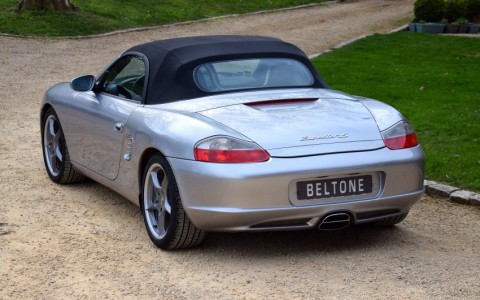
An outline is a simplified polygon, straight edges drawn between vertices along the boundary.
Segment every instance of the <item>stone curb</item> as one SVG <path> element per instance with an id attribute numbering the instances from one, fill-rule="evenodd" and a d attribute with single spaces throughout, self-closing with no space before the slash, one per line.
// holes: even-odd
<path id="1" fill-rule="evenodd" d="M 266 10 L 243 14 L 235 14 L 213 17 L 209 17 L 198 20 L 181 22 L 156 26 L 129 29 L 116 31 L 102 34 L 86 36 L 62 37 L 52 37 L 58 39 L 81 39 L 103 37 L 131 32 L 142 31 L 159 28 L 166 28 L 176 26 L 198 23 L 211 21 L 226 18 L 262 14 L 274 12 L 278 12 L 317 6 L 330 4 L 340 2 L 337 0 L 325 1 L 327 2 L 309 4 L 271 10 Z M 475 206 L 480 206 L 480 193 L 477 193 L 435 182 L 435 181 L 424 180 L 425 192 L 426 194 L 431 196 L 447 198 L 456 203 L 465 204 Z M 338 49 L 374 34 L 365 34 L 345 41 L 331 48 L 308 56 L 310 60 L 336 49 Z M 42 39 L 51 37 L 34 37 L 0 33 L 0 36 L 4 36 L 22 38 Z M 405 24 L 386 33 L 388 34 L 406 30 L 409 24 Z"/>
<path id="2" fill-rule="evenodd" d="M 469 205 L 476 206 L 480 206 L 480 193 L 477 193 L 470 191 L 458 188 L 435 182 L 435 181 L 424 180 L 425 192 L 426 194 L 431 196 L 438 197 L 446 198 L 456 203 Z"/>

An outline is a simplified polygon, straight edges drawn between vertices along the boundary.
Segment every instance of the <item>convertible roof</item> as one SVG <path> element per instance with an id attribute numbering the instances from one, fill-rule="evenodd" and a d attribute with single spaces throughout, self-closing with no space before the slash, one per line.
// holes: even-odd
<path id="1" fill-rule="evenodd" d="M 270 57 L 283 57 L 292 58 L 302 61 L 310 70 L 314 76 L 315 81 L 312 87 L 325 87 L 325 83 L 321 80 L 308 58 L 300 49 L 293 45 L 276 38 L 259 36 L 221 35 L 215 36 L 205 36 L 187 37 L 155 41 L 135 46 L 127 50 L 124 54 L 141 53 L 148 59 L 148 67 L 147 90 L 145 104 L 164 103 L 210 95 L 219 93 L 206 92 L 199 89 L 196 85 L 193 78 L 193 70 L 199 65 L 207 62 L 214 61 L 247 58 Z"/>

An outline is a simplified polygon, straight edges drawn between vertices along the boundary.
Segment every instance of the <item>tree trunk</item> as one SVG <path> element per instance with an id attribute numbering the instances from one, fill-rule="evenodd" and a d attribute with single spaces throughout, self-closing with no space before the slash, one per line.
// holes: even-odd
<path id="1" fill-rule="evenodd" d="M 19 0 L 17 7 L 17 12 L 22 12 L 26 10 L 39 10 L 60 11 L 71 11 L 75 9 L 74 5 L 72 4 L 70 0 Z"/>

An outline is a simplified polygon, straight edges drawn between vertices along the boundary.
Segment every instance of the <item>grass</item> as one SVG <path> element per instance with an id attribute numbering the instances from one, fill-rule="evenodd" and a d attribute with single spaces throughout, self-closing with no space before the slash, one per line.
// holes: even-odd
<path id="1" fill-rule="evenodd" d="M 388 35 L 375 35 L 312 60 L 324 78 L 333 88 L 351 93 L 381 100 L 399 109 L 415 128 L 427 157 L 426 178 L 473 190 L 480 191 L 480 45 L 480 39 L 420 34 L 402 32 Z"/>
<path id="2" fill-rule="evenodd" d="M 126 0 L 76 0 L 72 1 L 78 9 L 74 12 L 68 13 L 59 13 L 43 11 L 28 11 L 20 14 L 15 11 L 18 0 L 0 0 L 0 32 L 28 36 L 65 36 L 88 35 L 103 33 L 123 29 L 158 25 L 198 19 L 229 14 L 236 14 L 294 6 L 311 3 L 325 2 L 325 0 L 277 0 L 263 1 L 241 0 L 165 0 L 161 1 L 143 0 L 130 1 Z"/>
<path id="3" fill-rule="evenodd" d="M 333 88 L 355 94 L 382 100 L 400 110 L 414 126 L 427 157 L 426 178 L 473 190 L 480 191 L 480 94 L 478 88 L 480 80 L 480 39 L 405 33 L 375 35 L 317 58 L 313 62 L 324 78 Z M 0 32 L 30 36 L 68 36 L 97 34 L 121 29 L 166 24 L 228 14 L 240 13 L 279 8 L 324 1 L 302 0 L 281 0 L 261 1 L 239 0 L 167 0 L 161 1 L 139 0 L 134 1 L 120 0 L 73 0 L 78 10 L 72 13 L 55 13 L 43 11 L 16 13 L 15 8 L 18 0 L 0 0 Z"/>

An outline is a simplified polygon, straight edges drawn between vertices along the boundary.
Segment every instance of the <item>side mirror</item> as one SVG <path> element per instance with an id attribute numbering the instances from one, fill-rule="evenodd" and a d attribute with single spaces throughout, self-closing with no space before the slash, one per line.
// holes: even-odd
<path id="1" fill-rule="evenodd" d="M 96 80 L 95 76 L 91 75 L 86 75 L 73 79 L 70 84 L 72 89 L 76 91 L 81 92 L 91 91 L 94 87 Z"/>

